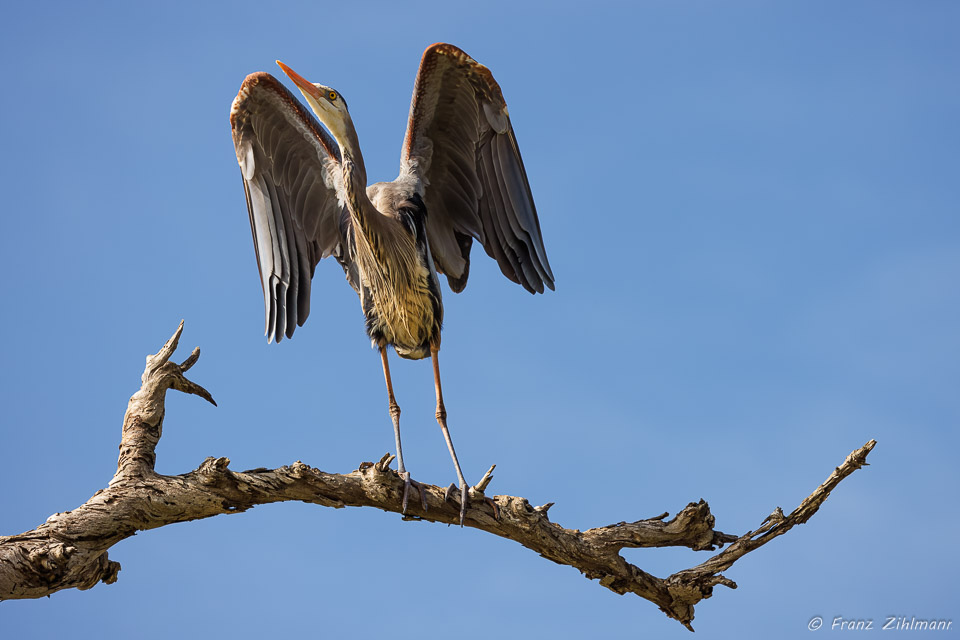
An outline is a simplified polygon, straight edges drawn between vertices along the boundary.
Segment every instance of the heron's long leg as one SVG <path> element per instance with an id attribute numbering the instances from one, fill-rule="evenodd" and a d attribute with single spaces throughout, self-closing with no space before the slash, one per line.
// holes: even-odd
<path id="1" fill-rule="evenodd" d="M 460 522 L 463 526 L 468 498 L 468 486 L 463 475 L 446 422 L 446 413 L 443 401 L 438 359 L 438 349 L 431 346 L 431 352 L 437 401 L 436 418 L 441 428 L 456 469 L 461 493 L 461 501 Z"/>
<path id="2" fill-rule="evenodd" d="M 404 481 L 404 491 L 402 501 L 402 513 L 406 512 L 408 501 L 409 491 L 412 486 L 419 491 L 423 510 L 427 511 L 427 503 L 425 491 L 419 483 L 411 479 L 410 473 L 406 471 L 403 460 L 399 421 L 401 410 L 395 399 L 390 372 L 386 347 L 382 346 L 380 351 L 387 390 L 389 403 L 389 410 L 394 428 L 398 462 L 398 473 Z"/>

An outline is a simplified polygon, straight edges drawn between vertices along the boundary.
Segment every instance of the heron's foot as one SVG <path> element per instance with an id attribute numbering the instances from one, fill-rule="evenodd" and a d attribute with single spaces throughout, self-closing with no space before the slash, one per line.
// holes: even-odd
<path id="1" fill-rule="evenodd" d="M 469 489 L 464 481 L 460 485 L 460 522 L 461 528 L 464 524 L 466 511 L 469 499 Z M 446 488 L 444 499 L 448 502 L 452 501 L 452 498 L 457 488 L 456 484 L 451 483 L 447 489 Z"/>
<path id="2" fill-rule="evenodd" d="M 499 507 L 496 502 L 484 495 L 483 491 L 489 484 L 492 479 L 492 475 L 495 465 L 492 465 L 480 481 L 474 487 L 467 487 L 466 483 L 462 482 L 459 487 L 460 495 L 460 525 L 463 526 L 467 507 L 473 497 L 474 501 L 479 496 L 492 507 L 494 520 L 499 520 L 500 516 L 500 512 Z M 452 484 L 446 489 L 444 499 L 448 502 L 452 501 L 453 496 L 457 489 L 457 485 Z"/>
<path id="3" fill-rule="evenodd" d="M 420 483 L 412 479 L 410 472 L 405 471 L 398 472 L 400 477 L 404 480 L 404 488 L 402 500 L 402 513 L 405 514 L 407 509 L 411 487 L 419 493 L 422 508 L 425 513 L 428 510 L 428 506 L 425 487 Z"/>

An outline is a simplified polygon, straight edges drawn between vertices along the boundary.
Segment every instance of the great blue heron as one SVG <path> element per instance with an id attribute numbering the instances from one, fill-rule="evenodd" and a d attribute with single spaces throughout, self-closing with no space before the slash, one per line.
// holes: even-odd
<path id="1" fill-rule="evenodd" d="M 396 440 L 399 473 L 405 483 L 401 510 L 406 511 L 411 486 L 419 492 L 424 510 L 427 505 L 424 490 L 407 472 L 403 460 L 399 424 L 400 410 L 393 393 L 386 347 L 391 344 L 403 359 L 432 358 L 437 406 L 436 415 L 456 469 L 460 492 L 460 523 L 464 520 L 469 492 L 447 427 L 438 364 L 443 309 L 437 273 L 445 274 L 452 290 L 459 293 L 467 283 L 471 244 L 476 238 L 506 276 L 532 293 L 555 288 L 531 192 L 502 92 L 488 69 L 451 44 L 437 43 L 425 49 L 416 79 L 397 180 L 366 186 L 366 173 L 354 125 L 342 94 L 329 87 L 309 82 L 278 60 L 329 134 L 276 78 L 262 71 L 246 77 L 232 106 L 231 121 L 236 152 L 242 174 L 264 296 L 268 340 L 290 338 L 309 314 L 311 277 L 319 260 L 334 255 L 360 299 L 369 338 L 380 353 Z"/>

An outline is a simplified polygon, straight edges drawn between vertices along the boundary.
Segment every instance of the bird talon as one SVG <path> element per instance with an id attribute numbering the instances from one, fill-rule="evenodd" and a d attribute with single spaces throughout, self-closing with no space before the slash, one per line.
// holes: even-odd
<path id="1" fill-rule="evenodd" d="M 445 489 L 444 500 L 446 502 L 450 502 L 454 491 L 458 488 L 453 482 Z"/>
<path id="2" fill-rule="evenodd" d="M 478 484 L 470 488 L 468 493 L 471 501 L 475 501 L 479 497 L 490 506 L 493 512 L 493 516 L 494 520 L 499 521 L 500 519 L 500 510 L 499 506 L 492 498 L 485 496 L 482 490 L 478 488 L 479 482 Z"/>
<path id="3" fill-rule="evenodd" d="M 488 497 L 484 496 L 485 501 L 492 507 L 493 512 L 493 516 L 496 521 L 500 521 L 500 509 L 497 503 L 492 499 Z"/>
<path id="4" fill-rule="evenodd" d="M 420 483 L 412 479 L 409 472 L 404 471 L 397 474 L 404 480 L 404 490 L 402 500 L 402 514 L 406 514 L 409 498 L 411 486 L 419 492 L 421 502 L 421 506 L 424 512 L 428 511 L 428 506 L 425 487 Z"/>
<path id="5" fill-rule="evenodd" d="M 469 500 L 469 487 L 464 483 L 459 487 L 460 493 L 460 522 L 461 528 L 464 524 L 466 511 Z M 455 484 L 451 483 L 447 488 L 444 495 L 445 502 L 451 502 L 452 497 L 458 488 Z"/>

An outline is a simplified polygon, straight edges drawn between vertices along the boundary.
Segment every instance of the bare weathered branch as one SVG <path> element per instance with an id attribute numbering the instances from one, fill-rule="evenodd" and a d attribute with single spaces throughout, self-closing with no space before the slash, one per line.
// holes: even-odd
<path id="1" fill-rule="evenodd" d="M 165 392 L 169 388 L 200 396 L 216 406 L 211 394 L 202 387 L 187 379 L 183 374 L 196 363 L 199 357 L 199 347 L 195 349 L 182 365 L 174 364 L 170 359 L 177 347 L 184 323 L 181 319 L 178 328 L 157 354 L 147 356 L 145 370 L 141 377 L 142 387 L 130 398 L 124 420 L 117 471 L 111 485 L 124 479 L 143 476 L 155 469 L 155 448 L 162 434 Z"/>
<path id="2" fill-rule="evenodd" d="M 693 605 L 711 595 L 713 586 L 720 584 L 736 589 L 736 584 L 723 576 L 721 572 L 731 567 L 736 560 L 786 532 L 796 525 L 805 523 L 820 507 L 840 481 L 867 464 L 866 457 L 876 444 L 876 440 L 870 440 L 861 447 L 849 454 L 843 464 L 835 469 L 828 478 L 786 518 L 779 507 L 763 521 L 757 530 L 748 532 L 733 541 L 729 547 L 695 567 L 675 573 L 666 579 L 669 589 L 674 596 L 673 611 L 676 615 L 668 613 L 688 626 L 693 617 Z M 689 606 L 689 619 L 684 611 Z"/>
<path id="3" fill-rule="evenodd" d="M 42 597 L 66 588 L 88 589 L 99 582 L 114 583 L 121 566 L 108 559 L 107 550 L 119 541 L 141 531 L 190 520 L 243 511 L 256 505 L 285 501 L 301 501 L 329 507 L 373 507 L 400 514 L 404 482 L 389 466 L 394 457 L 387 453 L 377 463 L 365 462 L 348 474 L 329 474 L 299 462 L 276 469 L 229 470 L 227 458 L 207 458 L 197 469 L 183 475 L 167 476 L 154 473 L 155 448 L 162 433 L 165 391 L 172 388 L 214 401 L 207 391 L 183 375 L 199 360 L 198 348 L 180 365 L 170 362 L 183 328 L 182 324 L 157 354 L 148 356 L 140 390 L 131 397 L 124 420 L 118 468 L 109 485 L 75 510 L 54 515 L 33 531 L 0 538 L 0 600 Z M 715 521 L 706 502 L 690 503 L 669 521 L 667 514 L 583 531 L 567 529 L 549 520 L 547 513 L 553 502 L 534 508 L 525 498 L 501 495 L 487 501 L 483 493 L 492 478 L 493 466 L 471 490 L 473 497 L 464 524 L 515 541 L 549 559 L 573 567 L 618 594 L 632 593 L 657 604 L 665 613 L 691 629 L 695 604 L 711 595 L 716 584 L 736 588 L 736 584 L 721 574 L 741 557 L 810 518 L 840 481 L 862 466 L 876 442 L 872 440 L 853 453 L 792 513 L 784 517 L 779 508 L 755 530 L 738 537 L 714 530 Z M 680 546 L 696 550 L 714 550 L 726 544 L 731 545 L 699 565 L 660 579 L 627 562 L 619 553 L 624 548 Z M 423 484 L 426 510 L 415 500 L 407 508 L 406 518 L 453 524 L 460 523 L 459 505 L 445 499 L 445 489 Z"/>

